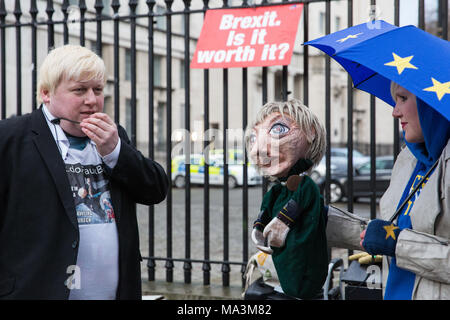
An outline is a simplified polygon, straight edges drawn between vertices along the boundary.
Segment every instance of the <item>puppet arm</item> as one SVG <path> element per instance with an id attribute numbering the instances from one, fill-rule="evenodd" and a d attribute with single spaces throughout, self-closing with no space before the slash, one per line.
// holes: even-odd
<path id="1" fill-rule="evenodd" d="M 268 245 L 275 247 L 283 247 L 285 243 L 286 238 L 289 231 L 293 226 L 295 222 L 300 216 L 302 211 L 299 206 L 295 200 L 291 199 L 287 203 L 278 213 L 276 217 L 272 219 L 270 223 L 265 227 L 263 233 L 263 237 L 268 239 Z"/>

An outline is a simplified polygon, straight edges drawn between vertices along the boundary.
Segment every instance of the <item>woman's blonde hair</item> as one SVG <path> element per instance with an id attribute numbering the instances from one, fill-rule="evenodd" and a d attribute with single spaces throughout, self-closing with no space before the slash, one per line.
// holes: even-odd
<path id="1" fill-rule="evenodd" d="M 390 87 L 390 91 L 392 99 L 393 99 L 395 104 L 396 100 L 395 93 L 398 87 L 399 87 L 401 86 L 397 83 L 393 81 L 391 81 Z"/>
<path id="2" fill-rule="evenodd" d="M 299 100 L 295 99 L 284 102 L 270 102 L 264 105 L 258 112 L 254 121 L 247 127 L 244 138 L 246 148 L 248 153 L 250 153 L 250 136 L 254 127 L 260 123 L 263 122 L 266 117 L 275 112 L 277 112 L 283 115 L 288 115 L 297 122 L 301 131 L 305 136 L 310 149 L 306 153 L 304 157 L 310 159 L 313 163 L 313 167 L 317 166 L 325 153 L 326 145 L 326 131 L 322 123 L 310 109 Z"/>
<path id="3" fill-rule="evenodd" d="M 96 54 L 92 51 L 84 47 L 77 45 L 65 45 L 54 49 L 46 56 L 40 68 L 39 72 L 36 96 L 39 103 L 42 103 L 41 94 L 41 90 L 49 90 L 52 94 L 63 79 L 81 81 L 79 80 L 88 81 L 94 79 L 99 79 L 106 83 L 105 68 L 104 61 Z"/>

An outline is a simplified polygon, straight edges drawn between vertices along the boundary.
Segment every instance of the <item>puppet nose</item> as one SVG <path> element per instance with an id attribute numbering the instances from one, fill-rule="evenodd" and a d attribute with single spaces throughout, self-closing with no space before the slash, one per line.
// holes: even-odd
<path id="1" fill-rule="evenodd" d="M 255 146 L 256 156 L 258 160 L 258 163 L 265 165 L 269 163 L 270 163 L 270 158 L 271 154 L 270 150 L 271 148 L 270 141 L 264 137 L 262 137 L 257 140 L 257 142 Z"/>

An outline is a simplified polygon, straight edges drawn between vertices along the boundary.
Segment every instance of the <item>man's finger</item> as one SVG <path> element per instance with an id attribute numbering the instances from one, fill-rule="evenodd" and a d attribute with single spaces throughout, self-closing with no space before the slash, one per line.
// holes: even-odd
<path id="1" fill-rule="evenodd" d="M 115 130 L 116 128 L 115 124 L 107 121 L 102 118 L 93 117 L 89 117 L 91 118 L 84 119 L 81 124 L 88 124 L 88 123 L 99 127 L 105 131 Z"/>
<path id="2" fill-rule="evenodd" d="M 105 113 L 97 112 L 99 113 L 96 113 L 92 114 L 90 118 L 96 118 L 104 121 L 111 125 L 115 125 L 114 121 Z"/>
<path id="3" fill-rule="evenodd" d="M 85 133 L 87 137 L 93 141 L 93 142 L 97 144 L 98 142 L 98 138 L 96 134 L 90 130 L 85 127 L 82 127 L 81 130 Z"/>
<path id="4" fill-rule="evenodd" d="M 84 122 L 80 125 L 82 129 L 86 129 L 90 131 L 100 138 L 104 137 L 106 135 L 107 131 L 108 130 L 103 129 L 100 125 L 93 124 L 91 123 Z"/>

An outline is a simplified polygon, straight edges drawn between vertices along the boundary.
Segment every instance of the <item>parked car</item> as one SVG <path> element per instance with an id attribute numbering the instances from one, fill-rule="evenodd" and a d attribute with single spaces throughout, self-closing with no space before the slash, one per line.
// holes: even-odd
<path id="1" fill-rule="evenodd" d="M 330 157 L 330 169 L 331 175 L 338 174 L 338 175 L 342 174 L 346 175 L 347 168 L 348 152 L 347 148 L 331 148 Z M 326 173 L 326 169 L 325 158 L 324 156 L 318 166 L 314 168 L 311 174 L 311 178 L 317 183 L 320 183 L 323 178 L 324 180 Z M 364 155 L 357 150 L 353 150 L 353 167 L 356 168 L 370 160 L 370 157 Z"/>
<path id="2" fill-rule="evenodd" d="M 330 203 L 341 201 L 344 195 L 342 186 L 340 182 L 339 183 L 339 178 L 343 177 L 347 175 L 347 161 L 340 158 L 335 159 L 331 160 L 330 167 Z M 326 184 L 325 159 L 322 159 L 318 167 L 322 167 L 323 175 L 311 176 L 318 186 L 322 194 L 324 194 Z"/>
<path id="3" fill-rule="evenodd" d="M 364 155 L 359 151 L 355 149 L 353 151 L 353 165 L 356 167 L 370 160 L 370 157 Z M 348 149 L 346 148 L 331 148 L 331 158 L 339 158 L 344 159 L 346 160 L 348 156 Z"/>
<path id="4" fill-rule="evenodd" d="M 372 195 L 372 188 L 370 176 L 370 171 L 371 165 L 370 160 L 355 168 L 353 175 L 353 201 L 356 201 L 360 197 L 367 197 Z M 390 182 L 390 179 L 394 161 L 393 156 L 380 156 L 375 159 L 376 169 L 375 192 L 377 197 L 381 197 L 388 187 Z M 341 201 L 343 197 L 347 197 L 348 193 L 348 182 L 347 171 L 341 171 L 343 170 L 331 173 L 330 190 L 330 203 Z M 321 189 L 322 192 L 325 187 L 325 179 L 322 179 L 318 185 Z"/>
<path id="5" fill-rule="evenodd" d="M 223 155 L 217 154 L 211 154 L 209 160 L 209 185 L 223 185 L 224 181 L 224 174 Z M 190 154 L 190 182 L 193 184 L 204 184 L 205 160 L 204 156 L 201 154 Z M 172 160 L 172 182 L 175 187 L 182 188 L 185 186 L 185 178 L 186 174 L 185 155 L 177 155 Z M 244 181 L 243 176 L 243 164 L 232 164 L 228 163 L 228 184 L 229 188 L 234 188 L 238 186 L 242 186 Z M 251 186 L 262 184 L 262 177 L 253 165 L 248 164 L 247 177 L 248 185 Z"/>
<path id="6" fill-rule="evenodd" d="M 375 173 L 376 177 L 375 184 L 375 192 L 377 197 L 381 197 L 389 186 L 394 160 L 393 156 L 380 156 L 375 159 L 375 166 L 376 168 Z M 370 160 L 364 164 L 360 166 L 355 170 L 355 174 L 353 178 L 353 198 L 364 197 L 371 196 L 372 192 L 372 186 L 370 176 L 371 167 Z M 343 186 L 345 193 L 347 193 L 348 186 L 348 182 L 346 177 L 339 179 Z"/>

